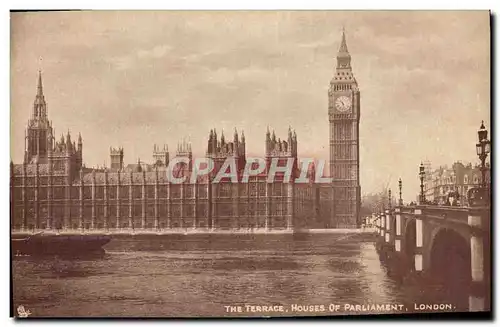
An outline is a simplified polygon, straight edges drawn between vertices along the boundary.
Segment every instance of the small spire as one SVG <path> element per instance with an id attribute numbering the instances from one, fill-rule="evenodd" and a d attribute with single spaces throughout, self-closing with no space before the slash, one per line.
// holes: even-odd
<path id="1" fill-rule="evenodd" d="M 78 143 L 81 144 L 82 144 L 82 140 L 81 133 L 79 133 L 78 139 Z"/>
<path id="2" fill-rule="evenodd" d="M 342 37 L 341 44 L 339 50 L 339 54 L 349 54 L 346 42 L 345 32 L 345 28 L 343 26 L 342 31 Z"/>

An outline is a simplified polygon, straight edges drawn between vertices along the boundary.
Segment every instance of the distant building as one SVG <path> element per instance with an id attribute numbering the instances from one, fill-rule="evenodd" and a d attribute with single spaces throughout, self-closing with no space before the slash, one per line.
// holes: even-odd
<path id="1" fill-rule="evenodd" d="M 427 201 L 434 202 L 441 204 L 446 203 L 449 192 L 458 192 L 460 198 L 459 200 L 461 204 L 465 204 L 465 200 L 469 189 L 480 186 L 482 177 L 480 168 L 477 164 L 473 167 L 471 163 L 464 164 L 461 162 L 457 161 L 450 167 L 446 166 L 441 166 L 426 174 L 426 178 L 424 180 L 424 191 Z M 486 172 L 486 183 L 490 185 L 490 170 L 488 164 L 488 169 Z"/>

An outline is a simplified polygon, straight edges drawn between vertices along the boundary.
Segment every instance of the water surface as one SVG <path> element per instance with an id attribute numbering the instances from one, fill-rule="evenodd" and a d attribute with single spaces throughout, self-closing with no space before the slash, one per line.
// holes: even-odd
<path id="1" fill-rule="evenodd" d="M 23 305 L 32 312 L 32 316 L 127 317 L 149 316 L 168 317 L 295 315 L 311 313 L 292 311 L 292 305 L 302 306 L 323 305 L 326 311 L 312 313 L 316 315 L 345 314 L 344 304 L 403 304 L 404 310 L 393 310 L 374 313 L 409 313 L 419 304 L 448 303 L 456 310 L 464 310 L 466 295 L 454 289 L 447 289 L 438 284 L 418 282 L 389 270 L 380 261 L 374 242 L 361 235 L 317 234 L 313 235 L 208 235 L 118 236 L 105 246 L 106 254 L 97 257 L 63 258 L 55 256 L 43 258 L 15 257 L 13 261 L 13 284 L 14 306 Z M 226 312 L 227 306 L 263 305 L 282 305 L 287 312 L 280 313 Z M 329 304 L 341 304 L 341 310 L 337 312 L 328 311 Z M 349 314 L 362 314 L 367 312 L 354 311 Z"/>

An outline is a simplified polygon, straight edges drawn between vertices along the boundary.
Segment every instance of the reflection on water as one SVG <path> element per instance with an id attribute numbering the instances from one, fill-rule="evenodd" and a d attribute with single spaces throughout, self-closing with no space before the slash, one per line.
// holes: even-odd
<path id="1" fill-rule="evenodd" d="M 106 253 L 99 256 L 74 258 L 48 257 L 43 258 L 15 257 L 13 264 L 14 305 L 23 305 L 32 312 L 32 316 L 148 316 L 175 317 L 196 316 L 230 316 L 273 315 L 253 313 L 225 313 L 224 305 L 281 305 L 346 304 L 393 303 L 402 304 L 411 312 L 417 303 L 450 303 L 459 308 L 465 295 L 449 294 L 439 285 L 417 283 L 400 275 L 393 276 L 381 262 L 373 242 L 360 239 L 359 235 L 344 236 L 335 234 L 316 235 L 181 235 L 116 237 L 105 247 Z M 330 311 L 318 314 L 335 314 Z M 284 315 L 300 314 L 296 312 Z"/>

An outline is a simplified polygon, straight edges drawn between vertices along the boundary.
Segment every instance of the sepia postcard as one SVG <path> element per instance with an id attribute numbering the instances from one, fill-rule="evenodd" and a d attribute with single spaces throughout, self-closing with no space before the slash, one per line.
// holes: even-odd
<path id="1" fill-rule="evenodd" d="M 491 317 L 491 188 L 490 41 L 491 15 L 489 11 L 315 11 L 40 11 L 10 12 L 10 73 L 10 202 L 11 316 L 19 319 L 85 317 L 227 318 L 284 317 L 393 317 L 444 316 L 455 313 Z"/>

